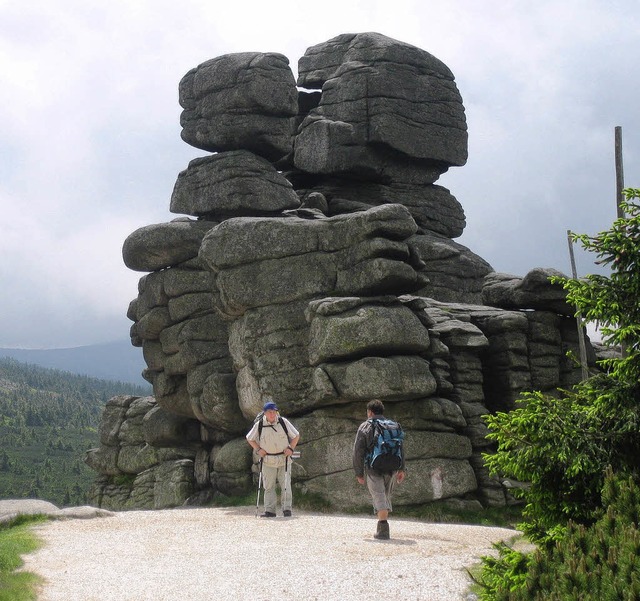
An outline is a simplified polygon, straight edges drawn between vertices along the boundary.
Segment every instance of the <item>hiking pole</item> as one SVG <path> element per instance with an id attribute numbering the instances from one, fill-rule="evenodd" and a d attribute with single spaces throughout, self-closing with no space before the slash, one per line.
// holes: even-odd
<path id="1" fill-rule="evenodd" d="M 285 456 L 285 478 L 284 485 L 283 500 L 283 504 L 286 499 L 287 495 L 287 487 L 289 476 L 289 459 L 293 460 L 300 457 L 300 451 L 293 451 L 291 456 Z"/>
<path id="2" fill-rule="evenodd" d="M 288 477 L 287 479 L 288 471 L 288 463 L 289 457 L 285 455 L 285 469 L 284 488 L 283 501 L 285 501 L 287 496 L 287 483 Z"/>
<path id="3" fill-rule="evenodd" d="M 259 476 L 257 493 L 256 508 L 256 517 L 258 517 L 259 509 L 260 490 L 262 483 L 262 470 L 263 460 L 261 457 L 260 462 Z"/>

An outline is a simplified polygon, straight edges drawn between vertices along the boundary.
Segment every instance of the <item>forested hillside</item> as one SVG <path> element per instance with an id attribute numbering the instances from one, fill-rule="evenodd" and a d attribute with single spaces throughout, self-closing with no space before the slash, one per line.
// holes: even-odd
<path id="1" fill-rule="evenodd" d="M 86 493 L 96 474 L 85 465 L 82 459 L 85 450 L 98 446 L 98 426 L 103 406 L 110 397 L 120 394 L 132 394 L 140 396 L 151 394 L 151 389 L 126 383 L 102 380 L 19 362 L 9 358 L 0 358 L 0 498 L 39 498 L 64 506 L 84 504 Z"/>
<path id="2" fill-rule="evenodd" d="M 131 345 L 131 339 L 127 338 L 122 340 L 80 347 L 45 349 L 22 349 L 0 348 L 0 358 L 9 357 L 21 362 L 83 375 L 99 379 L 120 381 L 145 386 L 145 381 L 140 374 L 146 366 L 141 349 Z"/>

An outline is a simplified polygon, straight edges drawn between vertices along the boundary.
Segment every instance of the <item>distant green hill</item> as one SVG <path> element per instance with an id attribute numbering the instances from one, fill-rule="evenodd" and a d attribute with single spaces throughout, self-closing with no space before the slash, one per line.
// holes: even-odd
<path id="1" fill-rule="evenodd" d="M 10 358 L 0 358 L 0 499 L 15 498 L 40 498 L 62 506 L 86 504 L 86 493 L 96 474 L 85 465 L 82 459 L 86 449 L 98 446 L 98 427 L 103 407 L 109 398 L 121 394 L 144 396 L 151 394 L 150 388 L 127 383 L 103 380 L 20 362 Z"/>

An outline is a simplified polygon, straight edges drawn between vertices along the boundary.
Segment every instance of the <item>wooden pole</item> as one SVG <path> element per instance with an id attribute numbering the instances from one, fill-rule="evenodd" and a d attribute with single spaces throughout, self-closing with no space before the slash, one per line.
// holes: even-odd
<path id="1" fill-rule="evenodd" d="M 585 336 L 581 311 L 578 309 L 576 313 L 576 320 L 579 345 L 580 361 L 583 381 L 588 379 L 588 371 L 586 345 Z M 571 231 L 567 230 L 568 245 L 573 279 L 577 279 L 577 273 L 573 247 L 573 242 L 571 236 Z"/>
<path id="2" fill-rule="evenodd" d="M 616 126 L 614 131 L 615 141 L 615 158 L 616 180 L 616 195 L 617 217 L 619 219 L 624 218 L 624 212 L 621 205 L 624 195 L 623 196 L 624 184 L 623 162 L 622 141 L 622 130 L 621 126 Z M 624 345 L 620 345 L 620 350 L 621 356 L 624 357 L 626 353 Z"/>
<path id="3" fill-rule="evenodd" d="M 615 141 L 615 158 L 616 180 L 616 194 L 617 216 L 619 218 L 624 218 L 624 213 L 621 206 L 623 200 L 624 180 L 623 166 L 622 147 L 622 130 L 621 126 L 616 126 L 614 131 Z"/>

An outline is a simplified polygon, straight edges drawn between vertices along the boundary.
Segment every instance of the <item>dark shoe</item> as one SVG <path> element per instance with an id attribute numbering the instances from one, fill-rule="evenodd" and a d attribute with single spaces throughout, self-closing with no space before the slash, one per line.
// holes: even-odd
<path id="1" fill-rule="evenodd" d="M 268 518 L 276 517 L 276 514 L 272 512 L 266 512 L 262 514 L 259 517 Z"/>
<path id="2" fill-rule="evenodd" d="M 390 534 L 388 521 L 384 520 L 384 521 L 380 520 L 377 524 L 377 530 L 374 536 L 375 539 L 384 540 L 390 540 Z"/>
<path id="3" fill-rule="evenodd" d="M 286 517 L 291 517 L 292 515 L 292 514 L 291 510 L 284 510 L 283 512 L 283 516 Z"/>

